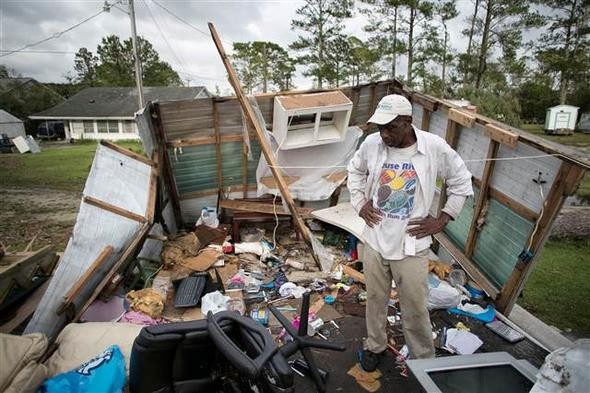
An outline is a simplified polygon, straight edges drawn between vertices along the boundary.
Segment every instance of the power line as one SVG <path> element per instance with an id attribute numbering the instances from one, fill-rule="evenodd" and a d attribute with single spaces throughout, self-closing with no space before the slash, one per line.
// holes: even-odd
<path id="1" fill-rule="evenodd" d="M 21 53 L 42 54 L 75 54 L 78 52 L 72 51 L 48 50 L 0 50 L 0 53 L 13 53 L 17 52 Z"/>
<path id="2" fill-rule="evenodd" d="M 15 53 L 20 52 L 28 48 L 33 47 L 50 40 L 60 38 L 64 34 L 95 18 L 96 17 L 105 12 L 108 12 L 113 5 L 117 4 L 121 2 L 120 0 L 110 6 L 106 1 L 102 9 L 98 12 L 88 17 L 64 30 L 56 33 L 46 38 L 36 42 L 25 45 L 19 49 L 9 51 L 0 55 L 0 58 L 8 56 Z"/>
<path id="3" fill-rule="evenodd" d="M 180 17 L 164 6 L 157 1 L 156 0 L 152 0 L 154 4 L 161 8 L 169 14 L 181 22 L 190 27 L 196 31 L 208 37 L 209 38 L 211 38 L 211 34 L 204 31 L 185 20 Z M 229 45 L 233 45 L 232 44 L 226 41 L 222 40 L 224 42 Z"/>
<path id="4" fill-rule="evenodd" d="M 158 31 L 159 31 L 160 35 L 165 42 L 170 51 L 174 57 L 176 59 L 182 70 L 186 72 L 183 62 L 174 50 L 172 46 L 170 44 L 167 38 L 163 32 L 159 24 L 153 14 L 151 10 L 147 1 L 148 0 L 144 0 L 144 4 L 145 4 L 149 14 L 151 18 L 156 26 Z"/>

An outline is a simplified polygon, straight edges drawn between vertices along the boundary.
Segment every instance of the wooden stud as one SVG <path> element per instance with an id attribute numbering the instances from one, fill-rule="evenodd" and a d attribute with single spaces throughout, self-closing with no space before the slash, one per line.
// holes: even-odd
<path id="1" fill-rule="evenodd" d="M 580 177 L 580 174 L 584 172 L 583 168 L 577 167 L 567 161 L 562 163 L 544 203 L 543 213 L 536 223 L 536 230 L 532 231 L 525 245 L 526 248 L 531 243 L 530 250 L 533 254 L 533 258 L 527 264 L 518 258 L 514 269 L 503 287 L 501 296 L 497 303 L 497 307 L 504 315 L 509 315 L 528 278 L 538 261 L 539 253 L 551 233 L 552 225 L 567 197 L 568 178 L 575 177 Z"/>
<path id="2" fill-rule="evenodd" d="M 183 223 L 180 206 L 180 200 L 173 172 L 171 166 L 170 158 L 168 152 L 166 135 L 163 128 L 159 104 L 157 102 L 154 107 L 156 118 L 156 131 L 159 141 L 159 149 L 158 149 L 160 156 L 159 162 L 162 169 L 160 172 L 163 178 L 169 192 L 177 228 L 183 228 Z"/>
<path id="3" fill-rule="evenodd" d="M 295 203 L 284 180 L 270 146 L 265 136 L 265 133 L 258 121 L 255 113 L 249 101 L 245 96 L 243 92 L 237 75 L 226 54 L 220 39 L 213 24 L 209 23 L 208 25 L 212 35 L 215 44 L 229 76 L 229 80 L 244 111 L 246 116 L 253 125 L 263 153 L 265 158 L 268 163 L 273 175 L 276 179 L 283 199 L 287 204 L 292 214 L 296 226 L 303 236 L 309 247 L 312 250 L 311 242 L 311 235 L 309 230 L 299 215 L 296 209 Z M 313 250 L 312 253 L 316 259 L 317 264 L 321 269 L 321 265 Z"/>
<path id="4" fill-rule="evenodd" d="M 150 175 L 149 191 L 146 211 L 145 216 L 148 222 L 153 223 L 154 220 L 157 201 L 158 187 L 158 169 L 157 165 L 158 161 L 158 156 L 154 151 L 154 160 L 156 163 L 156 167 L 152 168 Z"/>
<path id="5" fill-rule="evenodd" d="M 488 192 L 494 168 L 495 161 L 493 160 L 497 155 L 500 146 L 498 142 L 494 140 L 490 140 L 488 151 L 482 177 L 480 184 L 480 191 L 474 209 L 473 215 L 465 245 L 465 254 L 467 258 L 471 258 L 475 248 L 478 232 L 477 227 L 484 205 L 488 199 Z"/>
<path id="6" fill-rule="evenodd" d="M 430 121 L 432 112 L 425 107 L 423 105 L 422 110 L 422 115 L 421 130 L 428 132 L 429 132 Z"/>
<path id="7" fill-rule="evenodd" d="M 290 211 L 284 209 L 281 203 L 273 204 L 257 202 L 226 199 L 219 202 L 219 207 L 227 209 L 245 211 L 261 213 L 283 215 L 291 215 Z M 314 209 L 309 208 L 297 207 L 297 210 L 303 218 L 312 218 L 311 214 Z"/>
<path id="8" fill-rule="evenodd" d="M 508 146 L 512 148 L 516 148 L 518 141 L 518 135 L 512 132 L 505 129 L 499 127 L 490 123 L 485 125 L 485 133 L 493 140 Z"/>
<path id="9" fill-rule="evenodd" d="M 438 102 L 434 101 L 434 100 L 423 95 L 418 93 L 412 93 L 411 98 L 412 102 L 418 104 L 430 112 L 432 112 L 436 111 L 438 106 Z"/>
<path id="10" fill-rule="evenodd" d="M 242 174 L 243 194 L 243 198 L 247 198 L 248 182 L 248 146 L 246 143 L 245 136 L 244 136 L 242 144 Z"/>
<path id="11" fill-rule="evenodd" d="M 499 292 L 498 288 L 489 280 L 469 258 L 467 258 L 463 252 L 451 242 L 443 232 L 433 235 L 433 236 L 440 245 L 447 250 L 452 257 L 459 263 L 470 277 L 479 284 L 482 288 L 490 297 L 494 299 L 498 296 Z"/>
<path id="12" fill-rule="evenodd" d="M 83 201 L 88 204 L 102 209 L 118 215 L 138 222 L 143 223 L 147 221 L 145 217 L 106 202 L 93 197 L 88 196 L 84 196 Z"/>
<path id="13" fill-rule="evenodd" d="M 489 196 L 510 209 L 522 217 L 530 221 L 536 221 L 540 214 L 525 206 L 521 203 L 507 196 L 496 189 L 490 186 L 488 189 Z M 479 188 L 481 188 L 481 181 L 476 178 L 472 178 L 473 184 Z"/>
<path id="14" fill-rule="evenodd" d="M 240 134 L 241 135 L 225 135 L 217 137 L 217 135 L 213 135 L 204 137 L 193 138 L 183 139 L 179 139 L 170 141 L 166 144 L 168 148 L 183 147 L 197 146 L 208 145 L 218 143 L 235 142 L 242 142 L 244 137 Z"/>
<path id="15" fill-rule="evenodd" d="M 155 166 L 155 163 L 153 161 L 142 155 L 134 152 L 130 150 L 119 146 L 105 140 L 100 140 L 100 144 L 108 148 L 126 156 L 151 166 Z"/>
<path id="16" fill-rule="evenodd" d="M 195 199 L 208 196 L 217 195 L 219 194 L 219 190 L 217 188 L 205 190 L 186 193 L 181 196 L 181 200 L 186 200 Z M 238 192 L 243 191 L 243 185 L 239 185 L 231 186 L 226 187 L 230 189 L 230 192 Z M 246 191 L 257 191 L 257 186 L 255 185 L 249 185 Z"/>
<path id="17" fill-rule="evenodd" d="M 223 189 L 222 160 L 221 141 L 220 127 L 219 124 L 219 116 L 217 104 L 216 100 L 212 98 L 213 114 L 213 119 L 214 123 L 215 135 L 217 170 L 217 181 L 218 189 L 221 190 Z"/>
<path id="18" fill-rule="evenodd" d="M 448 119 L 453 121 L 465 127 L 469 128 L 473 127 L 475 121 L 475 117 L 473 113 L 469 112 L 462 111 L 451 107 L 448 111 Z"/>
<path id="19" fill-rule="evenodd" d="M 79 295 L 83 288 L 87 285 L 89 280 L 93 277 L 100 268 L 111 254 L 113 251 L 113 246 L 108 245 L 101 251 L 95 261 L 88 267 L 84 273 L 70 289 L 64 297 L 64 301 L 60 307 L 56 311 L 58 315 L 62 314 L 74 301 Z"/>

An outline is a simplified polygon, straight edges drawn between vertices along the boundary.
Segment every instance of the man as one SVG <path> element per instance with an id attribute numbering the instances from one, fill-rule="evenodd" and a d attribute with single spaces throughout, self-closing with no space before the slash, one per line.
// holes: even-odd
<path id="1" fill-rule="evenodd" d="M 375 371 L 387 345 L 386 324 L 387 310 L 392 278 L 396 284 L 400 302 L 404 335 L 412 358 L 428 358 L 434 356 L 433 338 L 427 304 L 428 253 L 432 235 L 443 230 L 447 223 L 458 216 L 467 197 L 473 194 L 470 174 L 461 158 L 441 137 L 420 130 L 412 125 L 412 104 L 402 95 L 388 95 L 381 100 L 375 112 L 368 122 L 378 125 L 379 133 L 370 134 L 361 145 L 348 166 L 348 187 L 350 191 L 352 205 L 366 224 L 363 232 L 364 248 L 361 258 L 363 262 L 367 291 L 366 321 L 367 327 L 367 338 L 364 343 L 364 349 L 359 353 L 361 365 L 365 371 Z M 447 186 L 447 202 L 437 218 L 428 215 L 434 198 L 437 176 L 444 178 Z"/>

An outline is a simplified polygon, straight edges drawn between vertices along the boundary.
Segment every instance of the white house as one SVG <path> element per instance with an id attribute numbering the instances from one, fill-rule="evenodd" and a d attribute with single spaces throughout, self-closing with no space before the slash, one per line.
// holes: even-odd
<path id="1" fill-rule="evenodd" d="M 0 134 L 5 134 L 11 139 L 20 136 L 24 137 L 26 136 L 23 122 L 20 119 L 5 111 L 0 109 Z"/>
<path id="2" fill-rule="evenodd" d="M 137 89 L 129 87 L 91 87 L 83 90 L 62 103 L 29 117 L 35 120 L 63 120 L 66 135 L 66 139 L 105 139 L 109 140 L 140 139 L 134 119 L 134 115 L 138 108 Z M 144 101 L 168 101 L 210 97 L 211 95 L 205 87 L 196 86 L 194 87 L 144 87 Z"/>
<path id="3" fill-rule="evenodd" d="M 571 133 L 575 129 L 579 108 L 571 105 L 557 105 L 547 109 L 545 124 L 545 129 L 547 133 L 552 134 Z"/>

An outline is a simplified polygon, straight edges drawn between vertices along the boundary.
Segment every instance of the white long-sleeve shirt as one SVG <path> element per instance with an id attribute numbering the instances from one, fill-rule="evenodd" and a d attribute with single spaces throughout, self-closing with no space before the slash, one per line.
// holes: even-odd
<path id="1" fill-rule="evenodd" d="M 427 216 L 435 195 L 437 175 L 446 180 L 448 198 L 442 211 L 456 219 L 462 208 L 466 197 L 473 195 L 471 180 L 471 174 L 458 154 L 441 138 L 436 135 L 424 132 L 414 127 L 416 138 L 416 152 L 411 156 L 410 161 L 417 177 L 417 187 L 415 198 L 421 202 L 416 210 L 410 215 L 412 219 L 422 218 Z M 383 183 L 381 176 L 391 148 L 384 144 L 378 132 L 367 137 L 355 154 L 348 166 L 348 186 L 351 196 L 351 203 L 358 213 L 366 202 L 375 198 L 377 190 Z M 405 255 L 413 255 L 427 248 L 431 243 L 431 236 L 419 239 L 405 233 L 407 221 L 399 229 L 404 234 L 399 236 L 402 240 L 398 244 L 396 235 L 396 243 L 392 245 L 391 239 L 383 236 L 379 225 L 373 228 L 365 226 L 363 236 L 367 242 L 387 259 L 400 259 Z"/>

